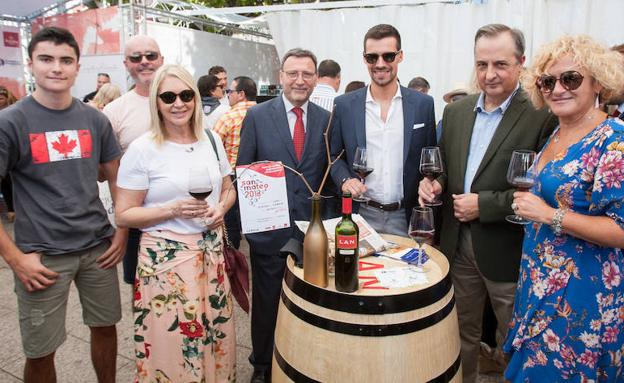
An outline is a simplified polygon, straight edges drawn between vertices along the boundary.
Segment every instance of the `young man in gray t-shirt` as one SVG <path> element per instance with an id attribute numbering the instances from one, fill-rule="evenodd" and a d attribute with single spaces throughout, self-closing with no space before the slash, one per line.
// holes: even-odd
<path id="1" fill-rule="evenodd" d="M 91 328 L 93 362 L 99 382 L 114 382 L 117 344 L 115 324 L 121 319 L 121 313 L 116 265 L 121 259 L 127 236 L 127 230 L 115 230 L 110 224 L 98 195 L 97 178 L 99 168 L 108 181 L 114 196 L 116 191 L 116 177 L 121 153 L 107 118 L 98 111 L 73 98 L 70 92 L 79 70 L 79 48 L 73 36 L 67 30 L 51 27 L 40 30 L 30 41 L 28 65 L 35 79 L 36 89 L 33 94 L 0 113 L 0 177 L 10 173 L 14 183 L 16 217 L 14 242 L 0 225 L 0 253 L 14 272 L 23 347 L 27 359 L 24 371 L 24 382 L 55 382 L 54 353 L 65 339 L 65 319 L 69 289 L 73 280 L 80 294 L 85 324 Z"/>

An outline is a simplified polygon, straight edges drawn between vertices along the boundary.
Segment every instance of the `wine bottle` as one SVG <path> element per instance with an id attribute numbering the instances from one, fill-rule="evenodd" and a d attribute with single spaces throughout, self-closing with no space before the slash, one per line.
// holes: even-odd
<path id="1" fill-rule="evenodd" d="M 344 193 L 342 199 L 342 219 L 337 225 L 335 231 L 335 282 L 336 290 L 343 292 L 355 292 L 358 288 L 359 232 L 358 226 L 352 219 L 352 199 L 350 193 Z"/>
<path id="2" fill-rule="evenodd" d="M 328 238 L 321 217 L 321 197 L 315 194 L 312 198 L 312 216 L 306 233 L 304 239 L 303 249 L 304 253 L 304 280 L 319 287 L 327 287 L 328 283 Z"/>

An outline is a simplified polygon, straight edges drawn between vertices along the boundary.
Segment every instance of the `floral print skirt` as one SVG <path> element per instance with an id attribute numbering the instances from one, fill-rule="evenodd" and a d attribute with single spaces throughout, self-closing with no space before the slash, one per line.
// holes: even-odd
<path id="1" fill-rule="evenodd" d="M 183 235 L 165 231 L 144 232 L 141 239 L 134 293 L 134 335 L 137 370 L 135 382 L 166 382 L 185 383 L 194 382 L 217 383 L 235 381 L 235 364 L 236 358 L 232 295 L 225 271 L 221 230 L 189 235 Z"/>

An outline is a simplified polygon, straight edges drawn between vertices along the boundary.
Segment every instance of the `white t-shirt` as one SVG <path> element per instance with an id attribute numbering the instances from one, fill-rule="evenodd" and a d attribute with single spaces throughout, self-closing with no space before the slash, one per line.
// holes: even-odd
<path id="1" fill-rule="evenodd" d="M 130 190 L 148 190 L 142 207 L 159 207 L 178 200 L 192 198 L 189 194 L 189 177 L 191 169 L 209 172 L 213 190 L 206 200 L 211 207 L 218 203 L 221 192 L 222 178 L 233 173 L 223 146 L 219 136 L 211 132 L 215 139 L 220 161 L 218 161 L 211 143 L 207 136 L 192 144 L 179 144 L 167 141 L 158 146 L 149 131 L 132 142 L 122 159 L 118 174 L 117 185 L 122 188 Z M 200 233 L 206 229 L 200 219 L 189 219 L 175 218 L 141 229 L 146 232 L 161 230 L 167 230 L 182 234 L 193 234 Z"/>
<path id="2" fill-rule="evenodd" d="M 149 97 L 145 97 L 138 94 L 133 90 L 126 93 L 106 106 L 103 110 L 103 112 L 111 122 L 115 135 L 121 147 L 123 152 L 126 152 L 130 143 L 147 131 L 148 131 L 151 121 L 149 103 Z"/>

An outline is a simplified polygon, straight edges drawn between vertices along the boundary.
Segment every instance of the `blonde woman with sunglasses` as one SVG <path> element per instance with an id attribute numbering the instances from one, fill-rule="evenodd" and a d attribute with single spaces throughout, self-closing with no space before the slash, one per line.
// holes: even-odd
<path id="1" fill-rule="evenodd" d="M 203 382 L 210 383 L 233 382 L 235 378 L 235 343 L 233 305 L 229 282 L 225 273 L 221 227 L 225 213 L 234 203 L 236 193 L 227 191 L 231 188 L 231 167 L 220 139 L 215 135 L 210 139 L 204 131 L 201 99 L 192 77 L 185 69 L 177 65 L 165 65 L 156 72 L 150 90 L 151 127 L 149 131 L 131 143 L 122 160 L 118 176 L 119 198 L 116 207 L 116 221 L 120 227 L 133 227 L 142 229 L 134 296 L 135 350 L 138 382 Z"/>
<path id="2" fill-rule="evenodd" d="M 586 381 L 615 382 L 624 380 L 622 357 L 624 350 L 624 227 L 624 123 L 619 119 L 607 119 L 607 115 L 596 107 L 598 94 L 608 98 L 624 89 L 624 60 L 619 53 L 611 51 L 587 36 L 565 37 L 543 47 L 523 78 L 523 85 L 537 108 L 548 107 L 559 120 L 559 125 L 532 165 L 536 176 L 535 186 L 528 192 L 515 192 L 512 207 L 517 214 L 532 221 L 525 230 L 519 281 L 511 326 L 504 349 L 511 355 L 505 375 L 506 379 L 513 382 L 538 381 Z"/>

